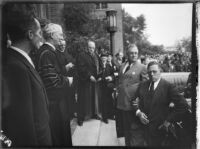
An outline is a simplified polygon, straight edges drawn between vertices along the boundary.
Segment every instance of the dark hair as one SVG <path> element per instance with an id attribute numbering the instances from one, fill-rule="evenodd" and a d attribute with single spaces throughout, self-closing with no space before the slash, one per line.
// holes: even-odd
<path id="1" fill-rule="evenodd" d="M 14 42 L 12 43 L 20 41 L 27 38 L 27 31 L 35 27 L 35 22 L 34 18 L 35 18 L 34 12 L 32 6 L 27 4 L 23 4 L 19 3 L 19 4 L 10 3 L 6 3 L 3 7 L 2 11 L 3 17 L 3 31 L 4 29 L 7 35 L 8 33 L 10 37 L 12 42 Z"/>
<path id="2" fill-rule="evenodd" d="M 100 57 L 108 57 L 108 54 L 107 53 L 103 53 L 103 55 L 102 53 Z"/>
<path id="3" fill-rule="evenodd" d="M 147 67 L 148 70 L 150 66 L 155 65 L 157 65 L 161 70 L 160 64 L 159 63 L 155 61 L 151 61 L 151 63 L 150 61 Z"/>
<path id="4" fill-rule="evenodd" d="M 115 57 L 118 57 L 119 56 L 119 52 L 115 54 Z"/>

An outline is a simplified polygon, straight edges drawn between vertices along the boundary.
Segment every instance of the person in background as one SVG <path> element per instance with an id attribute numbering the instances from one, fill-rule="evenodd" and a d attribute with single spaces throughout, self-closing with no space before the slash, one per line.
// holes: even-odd
<path id="1" fill-rule="evenodd" d="M 31 51 L 39 48 L 39 43 L 42 38 L 40 24 L 38 20 L 30 13 L 28 5 L 8 3 L 3 6 L 2 12 L 3 16 L 2 18 L 3 24 L 3 36 L 9 35 L 12 44 L 7 49 L 6 46 L 2 50 L 2 91 L 1 114 L 2 129 L 4 133 L 12 142 L 11 147 L 39 147 L 52 146 L 51 132 L 50 128 L 49 123 L 48 100 L 45 88 L 41 79 L 29 55 Z"/>
<path id="2" fill-rule="evenodd" d="M 116 121 L 117 135 L 120 139 L 120 137 L 125 137 L 125 142 L 126 146 L 138 146 L 143 144 L 143 140 L 141 132 L 141 125 L 138 118 L 134 115 L 134 113 L 131 100 L 135 95 L 136 90 L 140 82 L 148 79 L 146 67 L 138 61 L 138 48 L 133 44 L 134 45 L 129 45 L 127 52 L 128 61 L 127 61 L 121 65 L 119 75 L 118 96 L 117 99 L 117 110 Z"/>
<path id="3" fill-rule="evenodd" d="M 63 104 L 61 101 L 60 105 L 64 108 L 61 109 L 65 109 L 65 107 L 68 107 L 65 112 L 66 114 L 70 114 L 68 116 L 71 120 L 74 116 L 75 108 L 75 88 L 76 82 L 74 78 L 76 78 L 76 71 L 74 63 L 65 52 L 66 46 L 66 41 L 63 39 L 62 38 L 59 42 L 59 44 L 56 49 L 57 58 L 58 58 L 60 65 L 62 69 L 62 74 L 67 77 L 73 77 L 73 81 L 72 85 L 68 88 L 68 93 L 66 99 L 68 100 L 63 100 Z"/>
<path id="4" fill-rule="evenodd" d="M 99 72 L 99 70 L 101 63 L 100 59 L 96 53 L 95 48 L 95 42 L 94 42 L 90 40 L 88 42 L 88 47 L 86 51 L 82 51 L 82 52 L 78 54 L 76 61 L 77 70 L 78 76 L 78 100 L 77 105 L 78 109 L 77 113 L 78 121 L 78 125 L 81 126 L 83 125 L 83 121 L 86 119 L 94 118 L 98 119 L 102 119 L 99 116 L 98 90 L 97 83 L 97 79 Z"/>
<path id="5" fill-rule="evenodd" d="M 114 63 L 117 68 L 118 72 L 119 71 L 121 64 L 122 66 L 124 54 L 121 52 L 120 52 L 116 54 L 114 59 L 113 60 Z"/>
<path id="6" fill-rule="evenodd" d="M 114 72 L 112 67 L 107 63 L 108 55 L 106 54 L 102 54 L 101 56 L 102 66 L 100 70 L 98 81 L 100 84 L 100 88 L 99 88 L 101 92 L 100 100 L 101 102 L 102 119 L 103 123 L 104 121 L 107 125 L 109 117 L 110 118 L 113 118 L 113 104 L 112 93 L 114 85 Z"/>
<path id="7" fill-rule="evenodd" d="M 70 127 L 69 114 L 69 105 L 63 104 L 61 103 L 66 103 L 69 91 L 69 87 L 71 86 L 73 82 L 73 78 L 64 75 L 65 71 L 65 66 L 64 69 L 60 63 L 60 59 L 58 59 L 57 49 L 60 44 L 60 41 L 64 39 L 62 27 L 60 25 L 52 23 L 48 23 L 44 28 L 43 33 L 44 38 L 46 42 L 42 45 L 37 56 L 37 67 L 36 67 L 41 77 L 46 88 L 47 93 L 49 101 L 50 122 L 50 126 L 52 134 L 53 146 L 55 147 L 59 147 L 72 146 L 71 131 Z"/>
<path id="8" fill-rule="evenodd" d="M 165 57 L 165 60 L 164 60 L 162 65 L 161 66 L 163 72 L 174 72 L 174 66 L 171 62 L 171 60 L 167 57 Z"/>
<path id="9" fill-rule="evenodd" d="M 144 56 L 145 57 L 141 57 L 141 63 L 145 65 L 147 68 L 147 66 L 149 62 L 149 61 L 148 57 Z"/>

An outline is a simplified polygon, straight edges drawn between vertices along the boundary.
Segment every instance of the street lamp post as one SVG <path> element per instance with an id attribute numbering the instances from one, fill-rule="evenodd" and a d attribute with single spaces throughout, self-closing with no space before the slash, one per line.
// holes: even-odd
<path id="1" fill-rule="evenodd" d="M 110 46 L 111 52 L 114 56 L 114 53 L 113 53 L 115 49 L 115 43 L 114 34 L 117 30 L 116 16 L 117 12 L 116 10 L 108 10 L 106 11 L 107 21 L 107 29 L 109 33 L 110 31 Z"/>

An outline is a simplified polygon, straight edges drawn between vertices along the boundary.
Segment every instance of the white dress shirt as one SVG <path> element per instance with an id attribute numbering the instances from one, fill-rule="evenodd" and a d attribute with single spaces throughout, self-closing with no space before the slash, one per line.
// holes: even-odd
<path id="1" fill-rule="evenodd" d="M 12 46 L 10 46 L 10 48 L 16 51 L 25 57 L 31 65 L 35 68 L 34 64 L 33 63 L 33 62 L 28 54 L 24 51 L 16 47 Z"/>
<path id="2" fill-rule="evenodd" d="M 154 91 L 156 89 L 159 83 L 161 78 L 158 79 L 158 80 L 154 82 Z M 136 112 L 136 116 L 141 112 L 139 108 Z M 150 90 L 150 88 L 151 84 L 150 84 L 148 89 Z"/>
<path id="3" fill-rule="evenodd" d="M 123 75 L 124 74 L 126 69 L 129 65 L 129 63 L 128 61 L 125 65 L 124 69 L 122 71 Z M 131 62 L 130 67 L 131 69 L 132 64 Z"/>
<path id="4" fill-rule="evenodd" d="M 154 91 L 157 87 L 159 82 L 160 82 L 160 77 L 158 80 L 154 82 Z M 150 88 L 151 84 L 150 84 L 149 89 L 150 91 Z"/>

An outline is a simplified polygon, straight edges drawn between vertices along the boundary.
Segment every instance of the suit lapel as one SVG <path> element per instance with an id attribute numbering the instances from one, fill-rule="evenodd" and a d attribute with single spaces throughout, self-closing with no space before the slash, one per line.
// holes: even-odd
<path id="1" fill-rule="evenodd" d="M 156 100 L 160 100 L 160 99 L 156 97 L 160 96 L 158 97 L 163 97 L 158 95 L 162 92 L 161 91 L 163 83 L 163 82 L 162 78 L 159 83 L 158 84 L 158 85 L 155 90 L 154 93 L 154 95 L 152 99 L 151 106 L 150 105 L 151 109 L 154 108 L 154 104 L 158 101 Z"/>
<path id="2" fill-rule="evenodd" d="M 15 51 L 11 49 L 9 49 L 9 52 L 22 62 L 30 71 L 35 78 L 37 81 L 38 79 L 38 82 L 42 85 L 43 85 L 41 80 L 37 72 L 34 67 L 30 64 L 26 58 L 16 51 Z"/>

